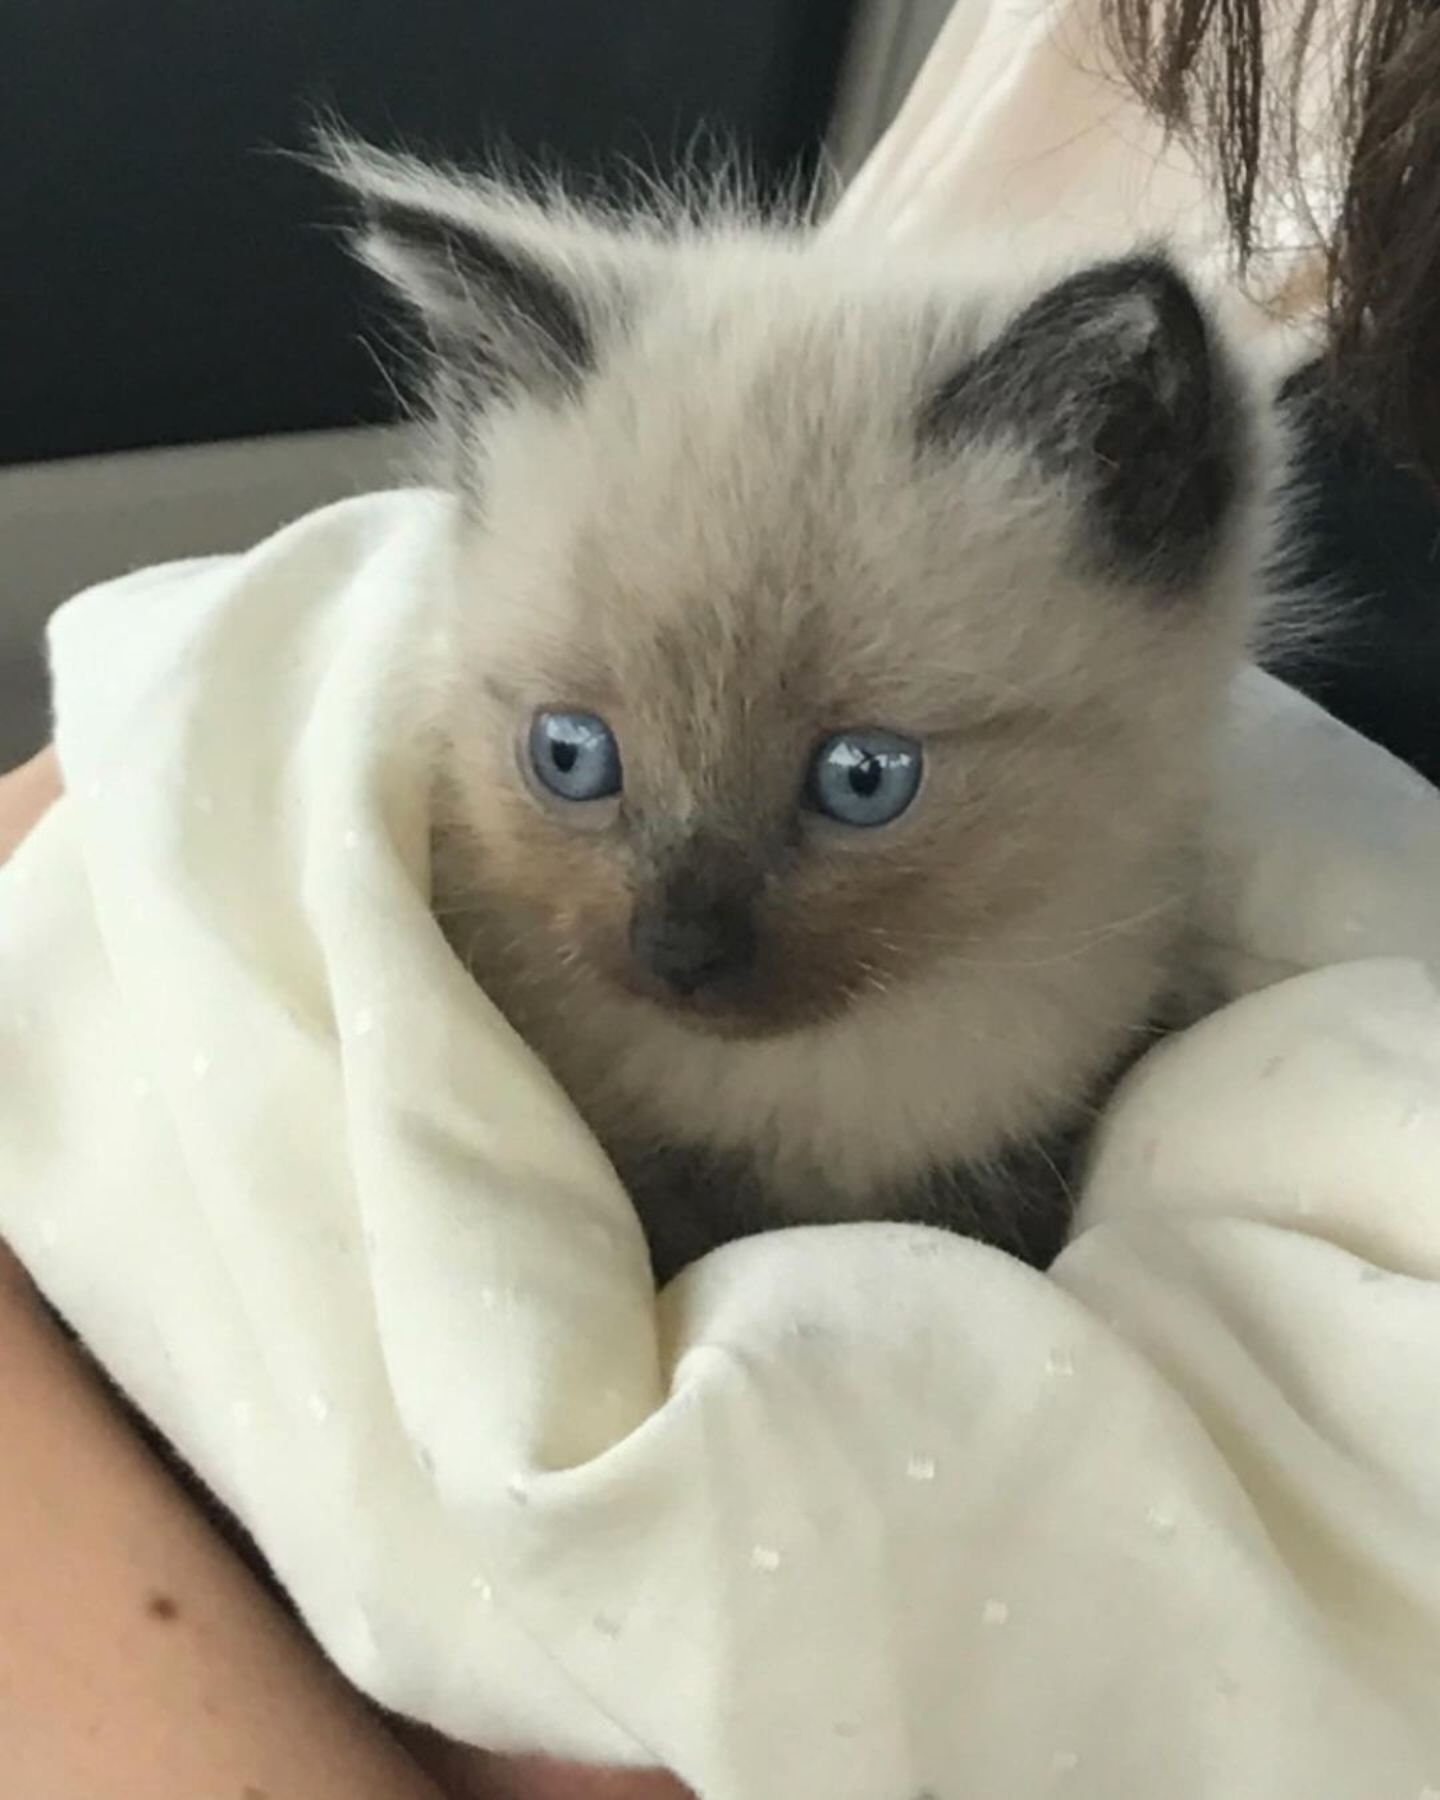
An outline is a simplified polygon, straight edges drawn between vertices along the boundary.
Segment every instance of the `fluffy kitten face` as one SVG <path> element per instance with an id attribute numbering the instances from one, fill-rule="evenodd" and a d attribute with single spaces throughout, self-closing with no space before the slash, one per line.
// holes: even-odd
<path id="1" fill-rule="evenodd" d="M 872 249 L 820 238 L 724 229 L 627 234 L 349 151 L 346 172 L 370 206 L 369 258 L 403 289 L 425 318 L 435 345 L 437 396 L 457 488 L 469 498 L 456 564 L 456 667 L 448 674 L 448 887 L 474 896 L 474 962 L 486 984 L 605 1129 L 697 1136 L 729 1148 L 765 1142 L 784 1160 L 786 1082 L 771 1046 L 794 1044 L 843 1066 L 851 1102 L 870 1092 L 884 1106 L 886 1044 L 927 1042 L 921 1017 L 955 1023 L 949 1067 L 916 1069 L 896 1099 L 892 1150 L 860 1163 L 988 1150 L 1075 1096 L 1141 1022 L 1165 979 L 1205 742 L 1243 644 L 1258 538 L 1257 428 L 1240 384 L 1186 287 L 1161 259 L 1140 258 L 1083 272 L 1027 303 L 933 260 L 877 268 Z M 997 1036 L 981 1046 L 984 1069 L 965 1077 L 977 1024 L 1026 1046 L 1010 1060 Z M 943 1083 L 952 1104 L 898 1103 L 918 1082 Z"/>
<path id="2" fill-rule="evenodd" d="M 484 522 L 461 554 L 462 616 L 476 658 L 453 729 L 462 812 L 479 836 L 487 886 L 550 938 L 554 954 L 702 1029 L 761 1035 L 819 1022 L 903 983 L 928 983 L 952 955 L 983 957 L 987 938 L 1060 891 L 1085 908 L 1091 869 L 1110 890 L 1113 859 L 1148 855 L 1209 699 L 1218 646 L 1234 643 L 1234 614 L 1182 594 L 1174 606 L 1121 590 L 1085 563 L 1082 517 L 1012 448 L 987 444 L 969 453 L 919 443 L 915 417 L 924 371 L 876 377 L 850 336 L 817 329 L 796 341 L 773 329 L 716 364 L 688 345 L 659 371 L 660 346 L 642 337 L 569 413 L 531 420 L 491 449 Z M 918 745 L 924 771 L 915 801 L 890 825 L 847 827 L 806 804 L 807 778 L 820 747 L 840 734 L 878 729 Z M 595 716 L 613 732 L 623 782 L 618 796 L 580 804 L 553 800 L 526 765 L 531 721 L 541 710 Z M 657 980 L 643 953 L 645 923 L 657 914 L 721 947 L 714 978 L 692 987 Z M 717 378 L 749 389 L 727 419 L 714 406 Z M 762 298 L 742 291 L 733 301 L 743 314 Z"/>

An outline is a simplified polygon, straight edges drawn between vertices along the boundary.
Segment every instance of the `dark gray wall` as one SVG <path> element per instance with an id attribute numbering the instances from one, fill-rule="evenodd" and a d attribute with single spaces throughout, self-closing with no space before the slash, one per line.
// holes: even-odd
<path id="1" fill-rule="evenodd" d="M 624 156 L 661 166 L 706 127 L 733 137 L 768 176 L 813 156 L 827 121 L 853 0 L 142 0 L 5 0 L 0 19 L 0 463 L 366 422 L 390 411 L 386 389 L 359 338 L 369 327 L 366 292 L 335 244 L 333 200 L 313 175 L 273 152 L 297 145 L 316 106 L 335 106 L 361 132 L 464 156 L 500 135 L 525 154 L 547 152 L 570 170 L 596 170 Z"/>

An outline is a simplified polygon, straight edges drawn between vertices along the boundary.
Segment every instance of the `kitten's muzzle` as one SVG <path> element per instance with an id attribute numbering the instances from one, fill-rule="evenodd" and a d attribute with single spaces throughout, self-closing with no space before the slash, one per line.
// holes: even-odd
<path id="1" fill-rule="evenodd" d="M 630 949 L 641 984 L 670 998 L 690 1000 L 720 996 L 752 971 L 759 945 L 751 905 L 739 896 L 696 893 L 681 883 L 653 899 L 641 900 L 635 907 L 630 926 Z"/>

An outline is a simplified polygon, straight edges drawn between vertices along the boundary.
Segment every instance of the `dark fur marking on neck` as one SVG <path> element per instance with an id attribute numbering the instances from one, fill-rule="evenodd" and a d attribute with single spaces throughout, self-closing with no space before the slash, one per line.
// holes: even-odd
<path id="1" fill-rule="evenodd" d="M 1065 1243 L 1076 1202 L 1073 1179 L 1087 1121 L 1078 1121 L 1038 1139 L 1009 1146 L 985 1161 L 928 1169 L 903 1184 L 879 1194 L 864 1216 L 934 1226 L 992 1245 L 1039 1269 L 1047 1267 Z M 835 1221 L 789 1217 L 770 1197 L 754 1163 L 743 1154 L 676 1146 L 621 1159 L 621 1172 L 644 1228 L 657 1284 L 662 1286 L 682 1269 L 725 1242 L 790 1225 Z"/>
<path id="2" fill-rule="evenodd" d="M 1090 1137 L 1099 1112 L 1128 1071 L 1158 1039 L 1190 1017 L 1167 1003 L 1093 1086 L 1088 1096 L 1042 1131 L 1004 1145 L 987 1158 L 922 1170 L 892 1187 L 878 1191 L 864 1217 L 929 1225 L 986 1243 L 1038 1269 L 1047 1269 L 1068 1242 Z M 645 1231 L 657 1284 L 662 1286 L 686 1266 L 727 1241 L 797 1224 L 826 1222 L 789 1216 L 768 1192 L 755 1161 L 743 1153 L 676 1145 L 615 1151 L 617 1164 Z"/>

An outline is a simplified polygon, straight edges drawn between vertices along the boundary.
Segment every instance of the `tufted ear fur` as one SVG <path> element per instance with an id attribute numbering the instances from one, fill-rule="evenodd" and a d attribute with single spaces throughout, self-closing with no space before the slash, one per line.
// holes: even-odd
<path id="1" fill-rule="evenodd" d="M 493 180 L 450 173 L 331 133 L 320 139 L 323 164 L 360 203 L 362 217 L 354 238 L 359 255 L 396 290 L 422 322 L 439 369 L 470 398 L 525 392 L 551 398 L 572 390 L 591 372 L 606 332 L 617 327 L 651 250 L 642 234 L 614 229 L 578 212 L 558 195 L 539 198 Z"/>
<path id="2" fill-rule="evenodd" d="M 1059 283 L 1025 308 L 986 349 L 927 396 L 920 411 L 919 430 L 924 445 L 952 449 L 977 440 L 1012 439 L 1033 450 L 1047 474 L 1075 480 L 1084 502 L 1093 548 L 1108 569 L 1176 592 L 1189 584 L 1222 536 L 1246 471 L 1251 446 L 1241 390 L 1190 287 L 1164 256 L 1146 255 L 1097 265 Z"/>

